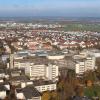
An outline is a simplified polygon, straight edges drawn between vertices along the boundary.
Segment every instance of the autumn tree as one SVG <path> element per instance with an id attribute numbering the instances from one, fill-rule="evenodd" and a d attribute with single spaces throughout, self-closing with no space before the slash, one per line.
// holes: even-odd
<path id="1" fill-rule="evenodd" d="M 59 97 L 57 91 L 53 91 L 51 92 L 51 96 L 50 100 L 59 100 Z"/>
<path id="2" fill-rule="evenodd" d="M 51 96 L 51 93 L 48 91 L 47 91 L 43 93 L 41 100 L 50 100 Z"/>
<path id="3" fill-rule="evenodd" d="M 87 81 L 89 80 L 94 83 L 96 80 L 97 82 L 97 77 L 95 72 L 93 71 L 87 71 L 84 75 L 84 80 Z"/>
<path id="4" fill-rule="evenodd" d="M 82 86 L 77 86 L 75 89 L 76 96 L 84 96 L 84 90 Z"/>

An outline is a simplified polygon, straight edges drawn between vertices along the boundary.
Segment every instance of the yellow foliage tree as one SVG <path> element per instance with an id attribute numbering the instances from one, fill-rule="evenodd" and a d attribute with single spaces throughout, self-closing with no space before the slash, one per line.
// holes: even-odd
<path id="1" fill-rule="evenodd" d="M 47 91 L 43 93 L 41 100 L 50 100 L 51 94 L 49 91 Z"/>

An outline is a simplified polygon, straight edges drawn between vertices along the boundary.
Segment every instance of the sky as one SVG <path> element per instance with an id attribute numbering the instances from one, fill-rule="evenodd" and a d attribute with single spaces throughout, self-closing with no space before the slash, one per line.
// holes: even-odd
<path id="1" fill-rule="evenodd" d="M 20 17 L 20 16 L 24 17 L 25 15 L 25 17 L 32 16 L 55 16 L 72 17 L 100 17 L 100 0 L 0 0 L 0 17 L 11 17 L 16 16 Z"/>

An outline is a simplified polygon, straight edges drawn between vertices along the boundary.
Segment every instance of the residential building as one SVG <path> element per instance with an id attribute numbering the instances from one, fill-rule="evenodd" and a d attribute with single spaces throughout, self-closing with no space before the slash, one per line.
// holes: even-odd
<path id="1" fill-rule="evenodd" d="M 89 70 L 95 70 L 96 68 L 95 59 L 96 58 L 92 56 L 88 56 L 88 57 L 83 59 L 79 59 L 76 61 L 76 65 L 75 70 L 76 74 L 82 75 L 83 73 Z"/>
<path id="2" fill-rule="evenodd" d="M 22 82 L 26 82 L 29 81 L 29 78 L 25 76 L 15 76 L 9 79 L 11 80 L 9 81 L 12 85 L 16 86 L 21 85 Z"/>
<path id="3" fill-rule="evenodd" d="M 90 56 L 86 58 L 85 63 L 85 71 L 89 70 L 93 70 L 96 69 L 95 59 L 96 61 L 95 57 L 91 56 Z"/>
<path id="4" fill-rule="evenodd" d="M 85 71 L 85 62 L 84 61 L 80 61 L 78 62 L 77 63 L 75 69 L 76 74 L 78 74 L 82 75 Z"/>
<path id="5" fill-rule="evenodd" d="M 16 89 L 16 91 L 15 93 L 17 100 L 21 99 L 24 100 L 41 100 L 41 94 L 37 91 L 39 90 L 37 90 L 32 86 L 25 86 L 27 87 L 20 89 L 22 88 Z"/>
<path id="6" fill-rule="evenodd" d="M 39 92 L 50 91 L 56 90 L 57 86 L 57 83 L 56 82 L 48 81 L 43 81 L 39 80 L 41 81 L 33 81 L 33 84 L 34 86 Z"/>
<path id="7" fill-rule="evenodd" d="M 37 65 L 31 64 L 30 66 L 26 66 L 25 69 L 25 74 L 33 79 L 38 79 L 42 78 L 43 80 L 45 78 L 46 70 L 46 65 Z"/>
<path id="8" fill-rule="evenodd" d="M 0 69 L 0 78 L 4 78 L 5 77 L 5 73 L 3 69 Z"/>
<path id="9" fill-rule="evenodd" d="M 58 66 L 50 64 L 48 65 L 36 65 L 32 64 L 32 65 L 25 67 L 25 74 L 27 75 L 32 79 L 39 79 L 52 80 L 56 80 L 54 81 L 58 80 Z"/>
<path id="10" fill-rule="evenodd" d="M 10 85 L 7 83 L 0 83 L 0 100 L 4 100 L 4 99 L 7 95 L 7 91 L 10 91 Z"/>
<path id="11" fill-rule="evenodd" d="M 0 99 L 2 100 L 7 96 L 6 91 L 6 87 L 4 86 L 0 86 Z"/>
<path id="12" fill-rule="evenodd" d="M 58 76 L 59 72 L 58 66 L 50 64 L 46 67 L 46 78 L 50 80 L 58 80 Z"/>
<path id="13" fill-rule="evenodd" d="M 14 67 L 14 63 L 13 65 L 14 61 L 14 54 L 10 54 L 10 66 L 9 64 L 10 69 L 13 69 Z"/>

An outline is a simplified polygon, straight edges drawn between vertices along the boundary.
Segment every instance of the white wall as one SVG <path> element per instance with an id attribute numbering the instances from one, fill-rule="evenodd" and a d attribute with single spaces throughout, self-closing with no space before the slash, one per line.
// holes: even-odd
<path id="1" fill-rule="evenodd" d="M 0 99 L 4 99 L 6 96 L 6 91 L 0 91 Z"/>
<path id="2" fill-rule="evenodd" d="M 43 85 L 39 86 L 35 86 L 35 87 L 39 92 L 43 92 L 49 90 L 49 91 L 56 90 L 56 82 L 55 84 Z"/>

